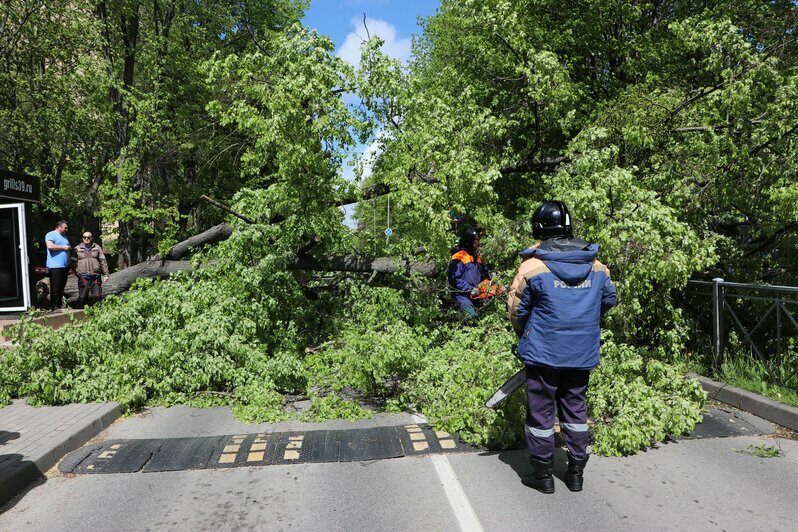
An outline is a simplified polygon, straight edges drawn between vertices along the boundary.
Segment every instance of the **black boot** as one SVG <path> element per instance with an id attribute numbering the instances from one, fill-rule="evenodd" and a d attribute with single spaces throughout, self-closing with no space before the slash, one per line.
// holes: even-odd
<path id="1" fill-rule="evenodd" d="M 554 462 L 553 458 L 547 462 L 543 462 L 530 457 L 530 462 L 533 467 L 533 474 L 522 478 L 523 484 L 546 494 L 554 493 L 555 489 L 554 480 L 552 474 L 552 469 Z"/>
<path id="2" fill-rule="evenodd" d="M 588 460 L 589 454 L 582 459 L 577 459 L 569 454 L 568 457 L 568 467 L 565 480 L 566 485 L 570 491 L 575 492 L 581 491 L 583 487 L 583 476 L 584 468 Z"/>

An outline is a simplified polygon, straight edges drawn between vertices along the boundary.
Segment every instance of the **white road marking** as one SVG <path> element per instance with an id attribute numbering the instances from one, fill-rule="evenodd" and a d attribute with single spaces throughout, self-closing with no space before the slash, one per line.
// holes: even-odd
<path id="1" fill-rule="evenodd" d="M 431 458 L 444 490 L 451 507 L 460 525 L 461 530 L 469 532 L 482 532 L 483 528 L 461 485 L 454 472 L 448 459 L 445 455 L 433 455 Z"/>
<path id="2" fill-rule="evenodd" d="M 448 459 L 445 455 L 432 455 L 431 459 L 453 512 L 458 521 L 461 530 L 468 532 L 483 532 L 484 530 Z M 417 423 L 426 423 L 427 419 L 418 413 L 413 416 Z"/>

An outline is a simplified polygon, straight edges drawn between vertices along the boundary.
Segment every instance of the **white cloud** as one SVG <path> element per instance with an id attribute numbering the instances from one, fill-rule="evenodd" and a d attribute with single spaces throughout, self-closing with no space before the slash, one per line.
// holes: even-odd
<path id="1" fill-rule="evenodd" d="M 363 17 L 355 17 L 350 22 L 351 31 L 347 35 L 343 43 L 337 51 L 337 55 L 355 67 L 359 66 L 360 60 L 360 45 L 371 36 L 379 36 L 384 42 L 382 49 L 387 55 L 405 62 L 410 58 L 411 52 L 412 36 L 399 38 L 395 27 L 386 21 L 379 19 L 366 18 L 364 26 Z"/>
<path id="2" fill-rule="evenodd" d="M 386 135 L 384 130 L 380 130 L 377 134 L 375 140 L 367 146 L 362 155 L 362 178 L 366 179 L 371 176 L 374 164 L 381 151 L 380 140 Z"/>

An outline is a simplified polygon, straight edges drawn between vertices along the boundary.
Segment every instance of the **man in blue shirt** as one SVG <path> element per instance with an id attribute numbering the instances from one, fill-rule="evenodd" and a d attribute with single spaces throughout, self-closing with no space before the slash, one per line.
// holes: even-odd
<path id="1" fill-rule="evenodd" d="M 54 230 L 49 232 L 45 235 L 45 241 L 47 252 L 46 265 L 48 269 L 50 282 L 50 311 L 56 311 L 60 310 L 65 286 L 68 278 L 70 245 L 68 240 L 65 236 L 68 230 L 68 225 L 66 221 L 62 220 L 57 222 Z"/>

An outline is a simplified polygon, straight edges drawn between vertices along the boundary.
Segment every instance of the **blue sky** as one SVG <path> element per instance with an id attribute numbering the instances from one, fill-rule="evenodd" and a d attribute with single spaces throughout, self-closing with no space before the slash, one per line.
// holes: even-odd
<path id="1" fill-rule="evenodd" d="M 350 61 L 359 52 L 359 43 L 365 32 L 363 25 L 363 15 L 366 14 L 366 24 L 371 35 L 378 35 L 385 40 L 385 51 L 390 55 L 403 59 L 409 56 L 411 38 L 412 34 L 421 32 L 417 22 L 418 17 L 426 17 L 434 14 L 439 4 L 438 0 L 311 0 L 311 4 L 303 20 L 306 25 L 317 29 L 320 33 L 330 36 L 335 44 L 337 54 Z"/>

